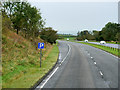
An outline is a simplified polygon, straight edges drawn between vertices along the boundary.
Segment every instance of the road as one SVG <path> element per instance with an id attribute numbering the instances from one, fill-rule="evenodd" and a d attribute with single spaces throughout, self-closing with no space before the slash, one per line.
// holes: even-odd
<path id="1" fill-rule="evenodd" d="M 118 86 L 118 58 L 106 52 L 99 49 L 95 48 L 91 46 L 86 45 L 79 43 L 70 42 L 66 41 L 59 41 L 59 51 L 60 49 L 59 61 L 57 65 L 53 71 L 49 74 L 37 88 L 75 88 L 117 88 Z"/>

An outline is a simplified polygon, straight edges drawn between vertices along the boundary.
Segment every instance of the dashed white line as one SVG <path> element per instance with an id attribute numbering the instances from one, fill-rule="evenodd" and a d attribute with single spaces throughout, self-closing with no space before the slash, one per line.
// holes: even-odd
<path id="1" fill-rule="evenodd" d="M 90 58 L 93 59 L 93 57 Z"/>
<path id="2" fill-rule="evenodd" d="M 96 64 L 96 62 L 93 63 Z"/>
<path id="3" fill-rule="evenodd" d="M 101 76 L 103 76 L 103 73 L 100 71 L 99 71 Z"/>

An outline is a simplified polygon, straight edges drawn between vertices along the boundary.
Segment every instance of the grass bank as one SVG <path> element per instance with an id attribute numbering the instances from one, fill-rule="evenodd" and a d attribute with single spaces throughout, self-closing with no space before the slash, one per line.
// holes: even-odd
<path id="1" fill-rule="evenodd" d="M 112 54 L 120 57 L 119 49 L 109 47 L 101 45 L 94 44 L 90 43 L 82 42 L 75 41 L 78 43 L 80 43 L 92 46 L 103 50 L 108 52 Z"/>
<path id="2" fill-rule="evenodd" d="M 10 77 L 12 78 L 8 80 L 7 79 L 6 83 L 3 84 L 3 87 L 16 88 L 30 88 L 32 86 L 41 78 L 53 67 L 56 62 L 58 57 L 58 53 L 59 53 L 57 45 L 54 45 L 51 49 L 51 50 L 45 60 L 44 58 L 46 57 L 41 58 L 44 59 L 42 61 L 42 65 L 41 69 L 39 65 L 35 66 L 32 65 L 24 67 L 24 66 L 17 67 L 20 68 L 16 70 L 18 71 L 14 71 L 15 72 L 9 74 L 9 75 L 3 77 L 4 79 L 8 77 Z M 17 74 L 15 75 L 13 76 L 15 77 L 11 77 L 13 74 Z M 20 73 L 19 71 L 20 69 L 21 71 Z M 19 72 L 19 74 L 16 73 Z"/>
<path id="3" fill-rule="evenodd" d="M 2 37 L 2 87 L 5 88 L 30 88 L 32 86 L 41 78 L 53 67 L 57 60 L 58 56 L 59 50 L 56 43 L 56 45 L 51 45 L 47 43 L 45 43 L 45 47 L 42 51 L 43 53 L 42 62 L 42 66 L 40 69 L 40 57 L 39 50 L 35 48 L 36 44 L 34 43 L 43 42 L 41 39 L 34 40 L 35 42 L 28 40 L 17 34 L 9 30 L 8 29 L 6 33 L 4 30 Z"/>

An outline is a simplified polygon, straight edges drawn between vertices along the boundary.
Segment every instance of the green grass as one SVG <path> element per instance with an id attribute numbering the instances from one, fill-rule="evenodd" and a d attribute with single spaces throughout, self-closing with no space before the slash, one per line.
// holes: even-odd
<path id="1" fill-rule="evenodd" d="M 3 79 L 5 83 L 3 83 L 3 87 L 6 88 L 30 88 L 32 86 L 41 78 L 51 69 L 56 62 L 58 57 L 59 50 L 57 46 L 58 45 L 54 45 L 48 56 L 47 56 L 45 60 L 42 60 L 42 65 L 41 69 L 37 64 L 36 66 L 32 65 L 26 66 L 17 66 L 17 69 L 13 71 L 15 72 L 13 72 L 9 73 L 3 76 L 4 79 Z M 11 79 L 8 79 L 9 78 Z"/>
<path id="2" fill-rule="evenodd" d="M 105 46 L 93 44 L 84 42 L 76 42 L 79 43 L 86 44 L 97 48 L 101 49 L 110 53 L 117 56 L 120 56 L 120 53 L 118 53 L 118 49 L 116 49 Z"/>
<path id="3" fill-rule="evenodd" d="M 2 36 L 2 77 L 1 76 L 0 79 L 2 78 L 2 86 L 4 88 L 30 88 L 32 86 L 42 77 L 50 70 L 55 63 L 56 63 L 59 51 L 57 45 L 51 45 L 47 43 L 45 43 L 45 47 L 42 51 L 43 53 L 42 62 L 42 66 L 40 69 L 40 57 L 39 50 L 35 47 L 38 42 L 44 42 L 40 40 L 42 39 L 37 38 L 36 40 L 35 38 L 33 43 L 31 40 L 26 39 L 21 36 L 16 34 L 12 31 L 8 30 L 4 30 Z"/>

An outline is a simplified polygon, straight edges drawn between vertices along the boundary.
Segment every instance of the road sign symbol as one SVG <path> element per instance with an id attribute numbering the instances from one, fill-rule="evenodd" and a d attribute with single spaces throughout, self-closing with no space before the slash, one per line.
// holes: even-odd
<path id="1" fill-rule="evenodd" d="M 38 49 L 44 49 L 44 43 L 38 43 Z"/>

